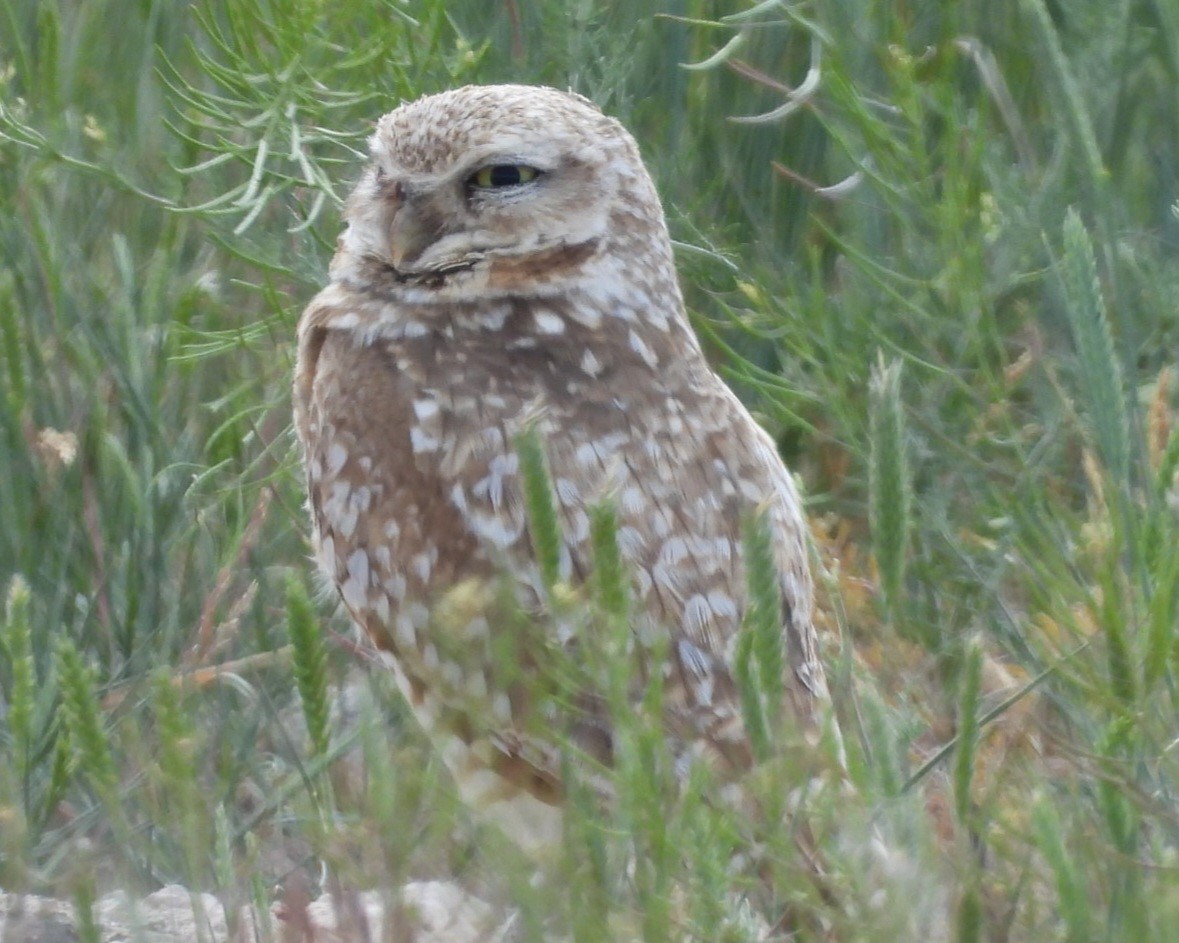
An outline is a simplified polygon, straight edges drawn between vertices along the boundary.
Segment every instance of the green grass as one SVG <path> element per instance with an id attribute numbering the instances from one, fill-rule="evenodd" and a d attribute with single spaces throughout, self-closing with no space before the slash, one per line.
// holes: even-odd
<path id="1" fill-rule="evenodd" d="M 792 908 L 804 939 L 919 939 L 923 912 L 943 912 L 951 940 L 1170 940 L 1179 917 L 1179 702 L 1179 377 L 1179 12 L 1162 0 L 752 4 L 740 10 L 698 0 L 629 4 L 223 0 L 208 4 L 3 0 L 0 16 L 0 582 L 0 887 L 89 900 L 95 872 L 139 893 L 176 880 L 246 905 L 300 867 L 357 890 L 452 874 L 486 897 L 519 905 L 523 938 L 596 941 L 626 932 L 643 939 L 746 939 L 736 901 L 742 889 L 770 913 Z M 316 603 L 327 651 L 318 648 L 288 395 L 295 318 L 324 278 L 340 212 L 372 120 L 400 100 L 457 84 L 512 80 L 571 86 L 595 99 L 634 131 L 665 200 L 690 307 L 715 362 L 773 431 L 810 497 L 828 665 L 855 794 L 819 783 L 799 798 L 828 871 L 826 897 L 806 877 L 795 838 L 668 787 L 655 732 L 631 721 L 616 775 L 621 799 L 609 810 L 575 789 L 567 881 L 533 888 L 527 861 L 466 816 L 381 672 L 341 695 L 335 685 L 360 659 L 326 597 Z M 793 753 L 767 745 L 758 794 L 771 809 L 780 777 L 807 780 Z M 604 627 L 625 625 L 625 589 L 609 574 L 592 587 Z M 780 121 L 732 123 L 775 108 L 818 65 L 815 95 Z M 729 872 L 731 858 L 758 845 L 772 891 Z M 604 572 L 614 573 L 608 508 L 594 524 Z"/>

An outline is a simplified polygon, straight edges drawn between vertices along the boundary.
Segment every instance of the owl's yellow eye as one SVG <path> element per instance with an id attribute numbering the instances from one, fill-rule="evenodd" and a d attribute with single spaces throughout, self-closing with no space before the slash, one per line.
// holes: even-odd
<path id="1" fill-rule="evenodd" d="M 477 189 L 498 189 L 518 186 L 533 181 L 540 175 L 540 171 L 535 168 L 526 165 L 510 164 L 496 164 L 480 168 L 469 180 L 469 185 Z"/>

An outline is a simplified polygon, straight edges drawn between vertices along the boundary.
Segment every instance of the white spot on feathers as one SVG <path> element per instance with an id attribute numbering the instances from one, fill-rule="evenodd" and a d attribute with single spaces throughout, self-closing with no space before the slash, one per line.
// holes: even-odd
<path id="1" fill-rule="evenodd" d="M 413 426 L 410 431 L 411 444 L 414 452 L 417 453 L 437 451 L 440 446 L 440 441 L 435 437 L 426 434 L 420 426 Z"/>
<path id="2" fill-rule="evenodd" d="M 560 503 L 567 506 L 577 505 L 581 503 L 581 495 L 577 483 L 567 478 L 558 478 L 554 483 L 555 490 Z"/>
<path id="3" fill-rule="evenodd" d="M 642 533 L 634 527 L 628 526 L 618 528 L 617 538 L 620 551 L 624 557 L 633 560 L 638 558 L 646 547 L 646 541 Z"/>
<path id="4" fill-rule="evenodd" d="M 324 572 L 334 580 L 336 577 L 336 568 L 337 564 L 335 550 L 335 546 L 333 537 L 329 535 L 321 538 L 318 544 L 318 557 L 320 565 Z"/>
<path id="5" fill-rule="evenodd" d="M 370 576 L 368 555 L 364 550 L 358 549 L 349 556 L 346 565 L 348 576 L 341 585 L 340 590 L 346 604 L 357 610 L 363 610 L 367 604 L 367 592 Z"/>
<path id="6" fill-rule="evenodd" d="M 631 515 L 638 515 L 644 508 L 646 503 L 644 495 L 642 491 L 639 487 L 631 485 L 623 489 L 620 496 L 620 509 L 624 514 Z"/>
<path id="7" fill-rule="evenodd" d="M 647 346 L 647 342 L 632 330 L 630 339 L 631 349 L 642 358 L 644 363 L 653 370 L 657 368 L 659 364 L 659 358 L 653 350 Z"/>
<path id="8" fill-rule="evenodd" d="M 692 637 L 705 637 L 711 630 L 711 622 L 713 615 L 713 609 L 704 595 L 697 594 L 688 599 L 684 607 L 683 621 L 686 629 Z"/>
<path id="9" fill-rule="evenodd" d="M 689 682 L 694 699 L 698 704 L 711 705 L 714 691 L 714 669 L 711 657 L 703 650 L 684 638 L 677 640 L 677 652 L 681 663 L 689 676 Z"/>
<path id="10" fill-rule="evenodd" d="M 339 472 L 347 460 L 347 452 L 343 445 L 337 442 L 333 442 L 328 448 L 327 459 L 327 470 L 328 474 L 334 475 Z"/>
<path id="11" fill-rule="evenodd" d="M 322 502 L 321 511 L 324 516 L 341 536 L 349 538 L 354 534 L 360 511 L 353 499 L 351 485 L 346 481 L 335 481 L 332 486 L 328 495 Z"/>
<path id="12" fill-rule="evenodd" d="M 400 573 L 394 573 L 388 577 L 383 581 L 382 586 L 392 599 L 397 602 L 401 602 L 405 596 L 407 585 L 404 575 Z"/>
<path id="13" fill-rule="evenodd" d="M 421 399 L 414 402 L 413 406 L 415 414 L 419 421 L 423 421 L 431 418 L 438 414 L 439 410 L 439 405 L 437 401 L 433 399 Z"/>
<path id="14" fill-rule="evenodd" d="M 417 647 L 417 633 L 412 619 L 405 613 L 401 613 L 396 618 L 394 624 L 395 642 L 407 651 Z"/>
<path id="15" fill-rule="evenodd" d="M 683 537 L 672 537 L 664 542 L 660 552 L 659 563 L 673 566 L 688 556 L 688 543 Z"/>
<path id="16" fill-rule="evenodd" d="M 592 378 L 597 378 L 604 368 L 601 363 L 591 350 L 587 349 L 583 354 L 580 364 L 581 369 Z"/>
<path id="17" fill-rule="evenodd" d="M 736 623 L 739 619 L 737 605 L 732 598 L 726 594 L 718 591 L 712 591 L 707 594 L 707 600 L 713 611 L 719 618 Z"/>
<path id="18" fill-rule="evenodd" d="M 533 317 L 536 328 L 539 333 L 547 335 L 558 335 L 564 333 L 566 329 L 565 321 L 558 315 L 551 311 L 544 309 L 539 309 L 534 312 Z"/>
<path id="19" fill-rule="evenodd" d="M 432 570 L 432 564 L 431 555 L 427 553 L 417 553 L 412 560 L 411 565 L 421 582 L 426 585 L 429 581 Z"/>
<path id="20" fill-rule="evenodd" d="M 509 526 L 508 522 L 499 517 L 482 514 L 473 514 L 470 518 L 471 527 L 477 536 L 487 541 L 493 546 L 499 549 L 508 549 L 520 538 L 522 531 L 522 525 Z"/>

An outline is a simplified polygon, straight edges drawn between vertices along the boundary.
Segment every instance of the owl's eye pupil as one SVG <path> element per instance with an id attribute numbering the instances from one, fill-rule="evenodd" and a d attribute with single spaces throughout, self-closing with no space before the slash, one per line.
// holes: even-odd
<path id="1" fill-rule="evenodd" d="M 496 165 L 491 168 L 490 175 L 490 183 L 492 187 L 510 186 L 517 185 L 521 182 L 521 175 L 519 167 L 512 165 Z"/>
<path id="2" fill-rule="evenodd" d="M 515 187 L 536 179 L 540 172 L 535 168 L 520 164 L 497 164 L 482 167 L 470 178 L 470 185 L 477 189 L 493 189 Z"/>

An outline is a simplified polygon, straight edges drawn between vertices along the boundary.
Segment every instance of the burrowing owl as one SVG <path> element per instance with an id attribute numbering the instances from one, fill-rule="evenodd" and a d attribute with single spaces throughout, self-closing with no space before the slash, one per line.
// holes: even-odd
<path id="1" fill-rule="evenodd" d="M 527 848 L 545 845 L 559 836 L 561 793 L 557 747 L 538 732 L 526 691 L 503 683 L 484 655 L 519 621 L 495 619 L 494 610 L 467 607 L 463 626 L 441 638 L 432 612 L 454 588 L 505 575 L 525 606 L 545 591 L 527 527 L 515 441 L 525 422 L 541 429 L 562 527 L 561 578 L 576 587 L 591 570 L 588 509 L 606 499 L 616 504 L 620 550 L 633 569 L 636 634 L 662 633 L 665 726 L 676 758 L 708 753 L 735 769 L 750 762 L 750 750 L 731 669 L 745 605 L 741 521 L 756 510 L 769 524 L 780 577 L 786 701 L 800 725 L 808 725 L 826 692 L 811 619 L 811 592 L 800 498 L 770 439 L 708 365 L 686 318 L 660 202 L 630 134 L 584 97 L 539 86 L 465 87 L 405 104 L 381 119 L 371 140 L 372 160 L 347 204 L 346 221 L 325 287 L 301 316 L 294 398 L 318 557 L 355 621 L 393 663 L 400 688 L 456 778 L 461 794 Z M 571 691 L 565 703 L 583 705 L 585 716 L 560 731 L 609 764 L 612 734 L 593 691 Z M 553 626 L 553 645 L 577 645 Z"/>

